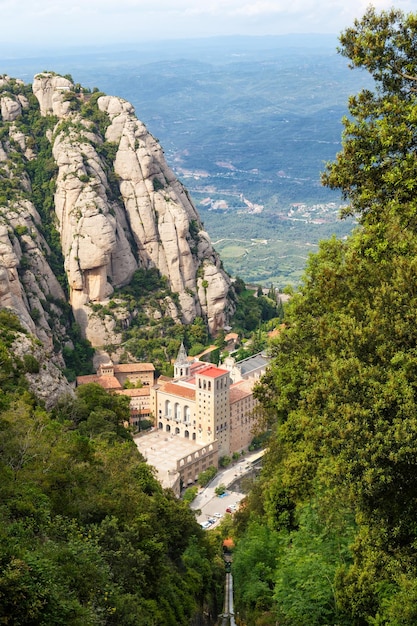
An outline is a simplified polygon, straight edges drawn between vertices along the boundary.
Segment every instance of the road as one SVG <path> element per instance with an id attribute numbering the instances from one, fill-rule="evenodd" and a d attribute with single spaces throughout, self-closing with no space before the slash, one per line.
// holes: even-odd
<path id="1" fill-rule="evenodd" d="M 252 463 L 263 455 L 263 451 L 258 451 L 246 454 L 244 458 L 238 463 L 218 472 L 209 485 L 199 491 L 196 497 L 190 505 L 193 510 L 199 510 L 200 514 L 197 516 L 197 520 L 200 524 L 209 518 L 213 518 L 216 513 L 221 516 L 216 519 L 220 520 L 226 513 L 226 509 L 232 505 L 237 505 L 243 499 L 245 494 L 227 489 L 227 495 L 220 497 L 216 496 L 215 490 L 219 485 L 224 484 L 227 488 L 238 478 L 250 473 L 253 469 Z"/>

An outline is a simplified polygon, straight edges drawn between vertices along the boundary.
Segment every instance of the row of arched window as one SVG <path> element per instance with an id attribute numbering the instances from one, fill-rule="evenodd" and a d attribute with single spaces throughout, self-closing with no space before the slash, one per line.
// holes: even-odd
<path id="1" fill-rule="evenodd" d="M 189 406 L 185 405 L 182 410 L 181 405 L 177 402 L 173 403 L 169 400 L 165 400 L 165 416 L 169 418 L 173 418 L 179 421 L 183 421 L 185 423 L 189 423 L 191 420 L 191 411 Z"/>
<path id="2" fill-rule="evenodd" d="M 175 426 L 175 430 L 171 428 L 170 424 L 166 424 L 165 429 L 167 433 L 173 432 L 174 434 L 179 435 L 180 433 L 180 428 Z M 190 433 L 187 429 L 184 432 L 184 437 L 188 439 L 190 438 Z M 159 422 L 158 425 L 159 430 L 163 430 L 164 427 L 162 422 Z M 196 433 L 192 433 L 192 440 L 196 440 Z"/>

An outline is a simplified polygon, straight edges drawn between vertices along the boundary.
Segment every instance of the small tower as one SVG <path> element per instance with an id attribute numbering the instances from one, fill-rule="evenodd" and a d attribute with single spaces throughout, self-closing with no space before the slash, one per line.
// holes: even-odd
<path id="1" fill-rule="evenodd" d="M 174 378 L 187 378 L 190 374 L 190 362 L 189 364 L 187 353 L 184 346 L 183 342 L 182 342 L 178 353 L 177 358 L 174 364 Z"/>

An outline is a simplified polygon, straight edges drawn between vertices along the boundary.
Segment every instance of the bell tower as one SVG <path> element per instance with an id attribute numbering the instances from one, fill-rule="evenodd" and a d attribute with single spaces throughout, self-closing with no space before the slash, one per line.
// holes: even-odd
<path id="1" fill-rule="evenodd" d="M 184 346 L 183 342 L 182 342 L 178 353 L 177 358 L 174 364 L 174 378 L 179 379 L 183 378 L 187 378 L 190 374 L 190 362 L 189 364 L 187 353 Z"/>

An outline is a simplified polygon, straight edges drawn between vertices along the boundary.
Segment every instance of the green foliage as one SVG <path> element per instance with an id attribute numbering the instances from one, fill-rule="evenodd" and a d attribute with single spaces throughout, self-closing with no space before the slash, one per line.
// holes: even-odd
<path id="1" fill-rule="evenodd" d="M 252 332 L 259 328 L 261 324 L 279 316 L 282 312 L 277 302 L 265 295 L 255 296 L 253 291 L 247 288 L 242 279 L 237 279 L 234 284 L 235 291 L 238 295 L 236 310 L 232 320 L 233 328 L 243 336 L 247 336 Z"/>
<path id="2" fill-rule="evenodd" d="M 15 383 L 14 388 L 4 387 L 3 382 L 13 371 L 13 357 L 0 332 L 0 450 L 0 622 L 17 624 L 61 624 L 94 626 L 100 623 L 126 625 L 187 626 L 197 613 L 219 614 L 221 608 L 216 600 L 222 596 L 222 568 L 217 559 L 215 550 L 199 527 L 189 507 L 160 486 L 150 467 L 145 464 L 123 423 L 129 412 L 127 398 L 112 396 L 96 385 L 81 387 L 76 390 L 76 395 L 61 399 L 52 416 L 48 415 L 25 390 Z M 10 322 L 8 333 L 21 332 L 18 321 L 6 311 L 0 311 L 0 330 Z"/>
<path id="3" fill-rule="evenodd" d="M 160 180 L 159 178 L 155 176 L 153 179 L 153 187 L 154 191 L 159 191 L 163 189 L 164 189 L 164 185 Z"/>
<path id="4" fill-rule="evenodd" d="M 36 374 L 39 373 L 40 368 L 38 360 L 31 354 L 26 354 L 23 356 L 23 360 L 25 371 L 32 374 Z"/>
<path id="5" fill-rule="evenodd" d="M 28 229 L 27 226 L 17 225 L 14 230 L 15 232 L 19 237 L 28 233 Z"/>
<path id="6" fill-rule="evenodd" d="M 240 540 L 234 551 L 232 570 L 234 581 L 235 607 L 247 623 L 256 623 L 256 619 L 271 609 L 273 605 L 273 590 L 276 572 L 277 556 L 279 541 L 277 533 L 270 530 L 267 526 L 253 522 L 247 531 L 245 537 Z"/>
<path id="7" fill-rule="evenodd" d="M 271 436 L 271 431 L 268 430 L 257 435 L 253 438 L 249 447 L 249 451 L 251 451 L 265 448 L 267 445 Z"/>
<path id="8" fill-rule="evenodd" d="M 193 487 L 189 487 L 186 489 L 182 498 L 184 502 L 191 503 L 196 497 L 198 493 L 198 487 L 196 486 L 191 486 Z"/>
<path id="9" fill-rule="evenodd" d="M 226 491 L 226 486 L 223 484 L 219 484 L 215 489 L 215 493 L 218 497 L 219 496 L 223 495 Z"/>
<path id="10" fill-rule="evenodd" d="M 209 484 L 209 483 L 214 477 L 217 473 L 217 471 L 216 467 L 212 466 L 211 466 L 199 474 L 198 479 L 198 484 L 202 487 L 204 487 Z"/>
<path id="11" fill-rule="evenodd" d="M 277 540 L 270 593 L 263 609 L 282 624 L 387 624 L 409 626 L 415 623 L 416 534 L 417 452 L 417 396 L 416 391 L 417 297 L 415 287 L 417 236 L 415 185 L 415 126 L 416 94 L 415 57 L 416 17 L 393 10 L 378 15 L 372 8 L 341 37 L 342 52 L 356 66 L 368 69 L 376 82 L 376 92 L 365 91 L 350 99 L 350 116 L 345 122 L 343 149 L 324 176 L 325 183 L 341 190 L 350 202 L 349 212 L 359 213 L 361 226 L 344 243 L 334 238 L 321 244 L 318 253 L 310 258 L 300 292 L 293 296 L 286 312 L 286 327 L 271 347 L 273 362 L 256 391 L 266 422 L 273 427 L 262 475 L 240 525 L 236 558 L 250 573 L 251 553 L 244 553 L 245 542 L 252 538 L 252 520 L 265 525 L 269 534 Z M 259 614 L 259 607 L 242 594 L 237 601 L 254 621 Z"/>
<path id="12" fill-rule="evenodd" d="M 229 466 L 231 464 L 232 460 L 231 456 L 225 455 L 219 458 L 219 465 L 221 468 L 225 468 Z"/>
<path id="13" fill-rule="evenodd" d="M 93 362 L 94 350 L 91 345 L 90 342 L 82 337 L 80 327 L 75 322 L 70 314 L 70 318 L 72 321 L 69 331 L 69 337 L 72 343 L 73 347 L 65 346 L 62 349 L 62 353 L 66 366 L 65 375 L 70 382 L 74 381 L 77 375 L 85 375 L 93 373 Z"/>

